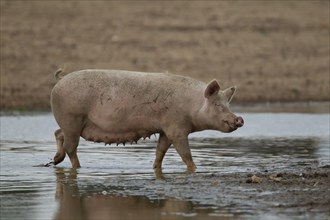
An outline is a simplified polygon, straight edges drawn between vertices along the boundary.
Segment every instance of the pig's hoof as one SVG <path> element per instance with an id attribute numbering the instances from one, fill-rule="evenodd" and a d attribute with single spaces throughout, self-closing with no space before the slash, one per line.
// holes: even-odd
<path id="1" fill-rule="evenodd" d="M 164 179 L 163 173 L 161 168 L 154 168 L 154 173 L 156 177 L 156 179 Z"/>
<path id="2" fill-rule="evenodd" d="M 187 169 L 186 173 L 189 174 L 194 174 L 196 170 L 196 166 L 191 166 L 193 167 L 187 167 Z"/>
<path id="3" fill-rule="evenodd" d="M 41 164 L 33 166 L 34 167 L 49 167 L 55 163 L 52 161 L 50 162 L 49 162 L 45 164 Z"/>
<path id="4" fill-rule="evenodd" d="M 55 156 L 54 157 L 54 165 L 56 165 L 60 163 L 64 160 L 65 156 L 65 153 L 63 154 L 57 152 Z"/>
<path id="5" fill-rule="evenodd" d="M 53 165 L 54 165 L 54 161 L 50 161 L 52 162 L 49 162 L 45 164 L 44 163 L 44 167 L 49 167 Z"/>

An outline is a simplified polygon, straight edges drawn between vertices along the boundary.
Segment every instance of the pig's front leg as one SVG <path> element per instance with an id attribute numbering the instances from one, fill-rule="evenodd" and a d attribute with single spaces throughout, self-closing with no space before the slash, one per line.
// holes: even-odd
<path id="1" fill-rule="evenodd" d="M 171 140 L 176 150 L 184 162 L 187 166 L 187 172 L 190 173 L 194 173 L 196 169 L 196 166 L 193 161 L 190 149 L 188 140 L 188 136 L 184 137 L 177 137 Z"/>
<path id="2" fill-rule="evenodd" d="M 164 133 L 160 133 L 160 134 L 157 147 L 156 150 L 156 157 L 153 166 L 154 169 L 161 169 L 163 159 L 169 147 L 170 147 L 171 143 Z"/>

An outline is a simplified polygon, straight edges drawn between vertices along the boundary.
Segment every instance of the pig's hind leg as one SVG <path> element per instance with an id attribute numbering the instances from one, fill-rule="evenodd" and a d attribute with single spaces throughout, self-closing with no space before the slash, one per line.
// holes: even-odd
<path id="1" fill-rule="evenodd" d="M 80 133 L 74 132 L 64 132 L 64 141 L 63 145 L 65 149 L 65 150 L 69 157 L 72 165 L 72 168 L 78 168 L 80 167 L 80 163 L 77 154 L 77 148 L 79 143 Z"/>
<path id="2" fill-rule="evenodd" d="M 55 156 L 54 157 L 54 165 L 61 163 L 64 159 L 67 152 L 70 159 L 73 168 L 77 168 L 80 167 L 79 158 L 78 160 L 77 152 L 77 148 L 79 141 L 79 134 L 78 137 L 78 141 L 77 139 L 77 135 L 70 136 L 70 133 L 64 134 L 63 129 L 59 129 L 55 131 L 55 136 L 57 144 L 57 152 Z"/>
<path id="3" fill-rule="evenodd" d="M 58 120 L 60 128 L 62 128 L 55 132 L 55 134 L 57 142 L 57 152 L 54 158 L 54 163 L 55 165 L 61 162 L 65 157 L 65 152 L 69 156 L 72 166 L 72 168 L 78 168 L 80 167 L 80 163 L 77 154 L 77 149 L 79 142 L 80 135 L 83 127 L 83 118 L 81 117 L 72 117 L 72 115 L 62 115 L 62 119 Z"/>
<path id="4" fill-rule="evenodd" d="M 56 130 L 54 134 L 55 134 L 56 141 L 57 145 L 57 152 L 55 156 L 54 157 L 54 165 L 61 163 L 64 159 L 66 154 L 64 147 L 63 148 L 64 136 L 63 131 L 61 129 L 57 129 L 59 130 Z"/>

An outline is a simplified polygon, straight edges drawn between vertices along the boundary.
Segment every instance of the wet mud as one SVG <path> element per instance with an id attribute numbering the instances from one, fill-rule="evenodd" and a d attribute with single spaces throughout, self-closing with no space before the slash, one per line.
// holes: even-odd
<path id="1" fill-rule="evenodd" d="M 152 164 L 154 159 L 156 139 L 141 141 L 136 145 L 111 146 L 81 141 L 78 153 L 83 167 L 76 170 L 70 168 L 70 163 L 68 159 L 56 166 L 41 167 L 37 165 L 49 163 L 56 152 L 55 141 L 47 137 L 31 140 L 25 137 L 20 140 L 10 138 L 6 133 L 2 133 L 1 142 L 1 170 L 0 177 L 1 219 L 207 219 L 328 219 L 330 210 L 330 184 L 329 138 L 323 135 L 301 136 L 267 136 L 265 131 L 259 131 L 263 136 L 255 137 L 244 132 L 237 136 L 214 137 L 208 132 L 190 136 L 190 143 L 194 160 L 198 171 L 194 174 L 186 174 L 184 165 L 174 148 L 170 148 L 164 159 L 163 170 L 153 171 Z M 49 130 L 53 130 L 53 124 L 47 115 L 42 121 L 38 116 L 27 119 L 22 116 L 21 120 L 32 120 L 32 126 L 41 127 L 40 122 L 50 126 Z M 42 129 L 37 135 L 43 136 L 47 133 L 47 129 Z M 2 118 L 5 125 L 7 118 Z M 13 131 L 20 132 L 20 127 Z"/>

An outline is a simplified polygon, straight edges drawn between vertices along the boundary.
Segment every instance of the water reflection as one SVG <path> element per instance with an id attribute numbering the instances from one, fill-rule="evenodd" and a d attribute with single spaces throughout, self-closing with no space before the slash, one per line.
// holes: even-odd
<path id="1" fill-rule="evenodd" d="M 189 219 L 228 219 L 228 217 L 239 217 L 239 214 L 230 213 L 226 210 L 221 210 L 221 216 L 218 209 L 199 206 L 189 201 L 181 200 L 173 198 L 151 199 L 145 196 L 131 196 L 115 194 L 107 194 L 106 190 L 90 193 L 92 192 L 80 192 L 79 187 L 77 170 L 71 169 L 55 168 L 57 185 L 56 186 L 56 199 L 58 203 L 58 209 L 55 214 L 54 219 L 56 220 L 67 219 L 74 219 L 78 220 L 82 219 L 86 220 L 91 219 L 117 219 L 175 219 L 182 219 L 182 217 L 189 217 Z M 103 186 L 104 190 L 110 187 Z M 102 187 L 98 186 L 100 191 Z"/>
<path id="2" fill-rule="evenodd" d="M 249 157 L 259 156 L 268 157 L 272 157 L 280 155 L 289 155 L 296 158 L 302 158 L 317 159 L 315 158 L 326 156 L 318 153 L 321 144 L 326 144 L 326 140 L 323 140 L 319 138 L 303 138 L 305 137 L 297 138 L 283 138 L 275 137 L 273 138 L 262 139 L 242 138 L 196 138 L 192 139 L 193 147 L 200 149 L 210 148 L 215 147 L 213 148 L 223 149 L 226 155 L 231 155 Z"/>

